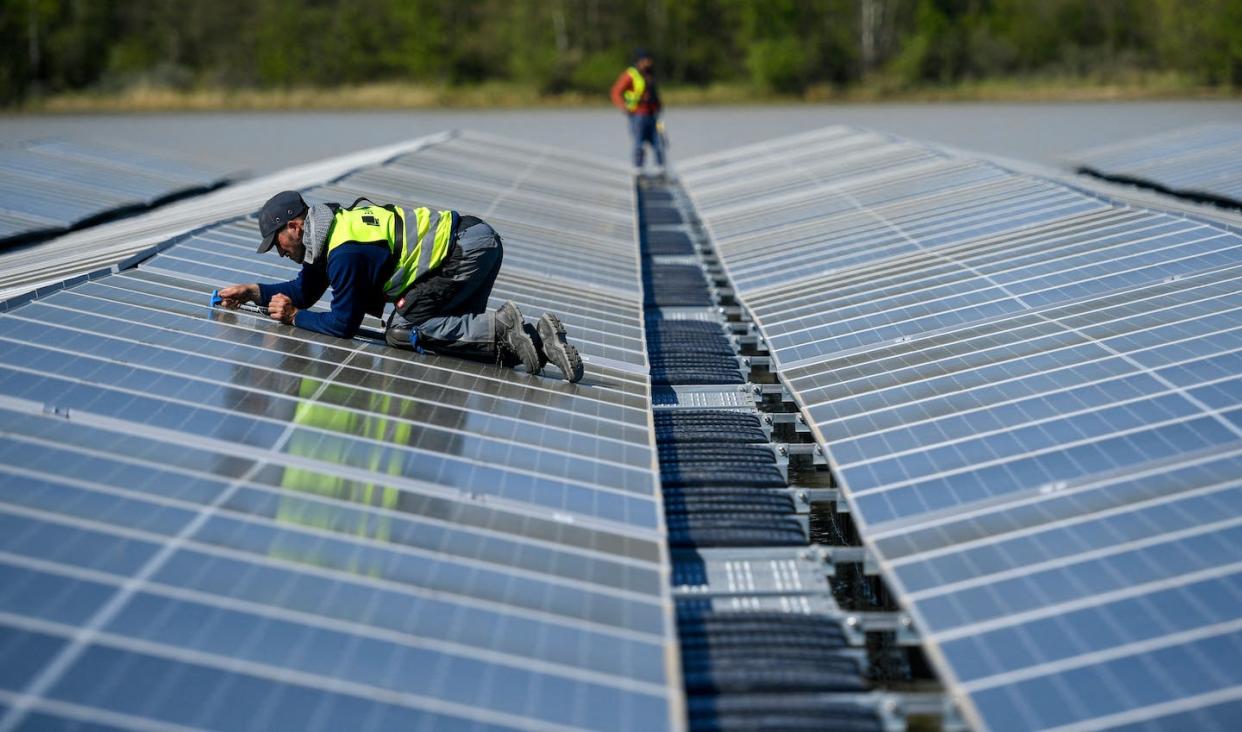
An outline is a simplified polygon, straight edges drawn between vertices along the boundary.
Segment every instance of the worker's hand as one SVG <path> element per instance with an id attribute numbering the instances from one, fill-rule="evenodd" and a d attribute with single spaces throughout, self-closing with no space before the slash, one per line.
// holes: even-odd
<path id="1" fill-rule="evenodd" d="M 227 308 L 234 309 L 238 308 L 241 304 L 248 301 L 258 303 L 260 296 L 259 288 L 257 284 L 239 284 L 220 289 L 218 293 L 221 299 L 221 305 Z"/>
<path id="2" fill-rule="evenodd" d="M 292 304 L 291 299 L 282 294 L 275 294 L 272 297 L 268 307 L 268 313 L 270 318 L 289 325 L 293 325 L 293 320 L 297 310 Z"/>

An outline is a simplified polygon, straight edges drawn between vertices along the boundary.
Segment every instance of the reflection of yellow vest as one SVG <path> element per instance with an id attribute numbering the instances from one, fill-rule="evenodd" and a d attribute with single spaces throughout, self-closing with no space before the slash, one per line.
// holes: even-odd
<path id="1" fill-rule="evenodd" d="M 389 538 L 391 527 L 388 518 L 365 513 L 359 514 L 353 530 L 340 526 L 342 513 L 331 506 L 312 501 L 292 500 L 298 491 L 371 507 L 396 508 L 401 491 L 389 485 L 367 483 L 329 475 L 314 470 L 285 466 L 280 486 L 290 493 L 291 499 L 280 501 L 276 521 L 340 532 L 349 531 L 355 535 L 382 540 Z M 403 444 L 409 443 L 413 425 L 408 421 L 352 411 L 310 399 L 321 383 L 304 378 L 299 389 L 301 400 L 296 408 L 293 421 L 295 425 L 314 427 L 329 432 Z M 356 460 L 347 460 L 344 451 L 361 449 L 361 443 L 343 443 L 324 439 L 320 434 L 298 430 L 294 432 L 285 449 L 290 454 L 333 463 L 360 466 Z M 382 445 L 369 445 L 371 452 L 364 466 L 374 473 L 398 476 L 402 474 L 402 459 L 399 452 L 385 449 Z M 372 393 L 369 411 L 383 415 L 392 414 L 393 396 Z M 327 391 L 349 388 L 329 386 Z"/>
<path id="2" fill-rule="evenodd" d="M 336 248 L 345 243 L 384 244 L 394 253 L 400 251 L 400 258 L 392 275 L 385 285 L 385 295 L 391 301 L 396 300 L 417 280 L 442 263 L 450 248 L 456 215 L 452 210 L 433 211 L 424 207 L 412 209 L 408 212 L 396 205 L 384 206 L 367 205 L 348 209 L 336 209 L 327 242 L 327 252 L 329 257 Z M 414 231 L 408 232 L 408 214 L 413 214 L 415 221 Z"/>
<path id="3" fill-rule="evenodd" d="M 623 98 L 627 111 L 632 112 L 636 111 L 638 106 L 641 101 L 646 90 L 646 80 L 642 73 L 634 67 L 630 67 L 626 70 L 630 77 L 632 82 L 632 88 L 623 92 Z"/>

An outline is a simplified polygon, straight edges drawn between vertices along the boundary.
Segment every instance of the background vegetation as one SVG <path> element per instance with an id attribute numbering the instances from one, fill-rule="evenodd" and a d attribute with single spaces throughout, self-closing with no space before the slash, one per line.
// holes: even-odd
<path id="1" fill-rule="evenodd" d="M 1242 0 L 565 0 L 0 0 L 0 105 L 23 105 L 53 97 L 170 94 L 208 106 L 227 106 L 265 99 L 286 106 L 316 106 L 316 89 L 363 88 L 356 104 L 395 106 L 436 104 L 456 98 L 489 102 L 600 99 L 638 44 L 655 52 L 664 87 L 697 101 L 777 97 L 823 98 L 841 94 L 901 95 L 948 89 L 1028 88 L 1153 85 L 1174 90 L 1209 87 L 1227 92 L 1242 87 Z"/>

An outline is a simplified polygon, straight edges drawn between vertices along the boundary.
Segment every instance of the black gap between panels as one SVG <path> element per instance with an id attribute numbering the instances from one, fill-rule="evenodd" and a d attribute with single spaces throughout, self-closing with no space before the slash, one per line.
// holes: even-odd
<path id="1" fill-rule="evenodd" d="M 879 732 L 885 727 L 875 711 L 846 699 L 832 700 L 828 694 L 856 694 L 867 691 L 866 669 L 835 616 L 787 612 L 723 610 L 709 601 L 682 601 L 676 607 L 690 730 L 697 732 L 750 729 L 835 729 Z M 787 473 L 779 468 L 775 448 L 755 411 L 726 408 L 657 408 L 654 413 L 669 544 L 680 558 L 723 548 L 806 547 L 810 542 L 788 491 Z M 718 386 L 733 390 L 747 381 L 702 262 L 695 252 L 695 235 L 681 205 L 677 184 L 640 179 L 638 184 L 648 355 L 652 387 Z M 692 559 L 674 560 L 674 582 L 694 583 L 703 579 L 703 564 Z"/>

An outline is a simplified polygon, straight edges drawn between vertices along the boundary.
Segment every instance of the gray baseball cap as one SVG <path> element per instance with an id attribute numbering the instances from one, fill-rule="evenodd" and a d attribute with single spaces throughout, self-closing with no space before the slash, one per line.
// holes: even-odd
<path id="1" fill-rule="evenodd" d="M 273 247 L 278 233 L 289 221 L 302 215 L 309 209 L 306 203 L 298 191 L 282 191 L 269 199 L 263 206 L 258 215 L 258 223 L 262 240 L 257 250 L 258 253 L 265 253 Z"/>

